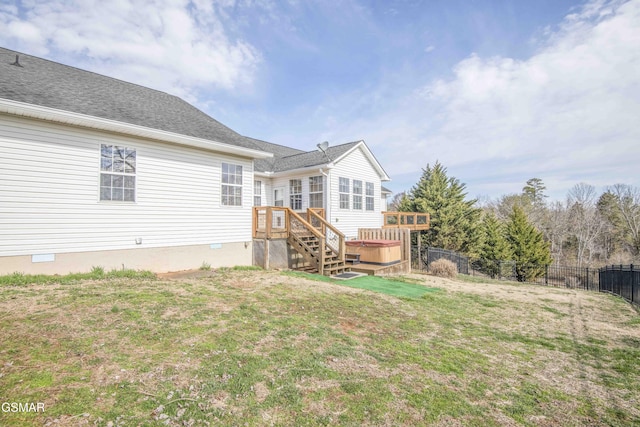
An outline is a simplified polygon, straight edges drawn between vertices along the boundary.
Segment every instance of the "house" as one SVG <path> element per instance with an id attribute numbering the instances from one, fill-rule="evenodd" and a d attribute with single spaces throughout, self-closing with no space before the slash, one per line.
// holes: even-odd
<path id="1" fill-rule="evenodd" d="M 355 237 L 359 227 L 380 227 L 387 193 L 381 183 L 390 179 L 363 140 L 329 147 L 323 152 L 314 148 L 308 152 L 242 136 L 176 96 L 7 49 L 0 48 L 0 274 L 18 272 L 51 274 L 90 270 L 94 266 L 171 271 L 196 268 L 205 262 L 213 267 L 252 264 L 252 206 L 282 206 L 301 213 L 308 208 L 322 208 L 328 221 L 348 237 Z"/>
<path id="2" fill-rule="evenodd" d="M 302 213 L 309 208 L 324 209 L 326 219 L 349 238 L 357 238 L 358 228 L 373 228 L 382 226 L 382 211 L 386 206 L 381 181 L 389 181 L 388 176 L 363 140 L 350 143 L 328 147 L 325 151 L 317 150 L 306 152 L 295 150 L 282 152 L 269 159 L 259 159 L 255 161 L 254 172 L 256 205 L 285 206 Z M 263 146 L 268 151 L 268 146 Z M 263 196 L 260 200 L 258 195 Z"/>

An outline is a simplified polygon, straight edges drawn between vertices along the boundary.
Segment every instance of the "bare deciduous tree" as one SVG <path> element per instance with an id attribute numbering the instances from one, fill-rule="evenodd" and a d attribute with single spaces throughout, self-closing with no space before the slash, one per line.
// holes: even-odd
<path id="1" fill-rule="evenodd" d="M 577 262 L 579 267 L 585 263 L 589 267 L 595 254 L 596 240 L 600 234 L 604 226 L 604 222 L 596 206 L 598 197 L 594 186 L 584 183 L 578 183 L 568 192 L 567 203 L 570 216 L 569 225 L 571 231 L 575 236 L 577 243 Z"/>
<path id="2" fill-rule="evenodd" d="M 640 255 L 640 188 L 624 184 L 616 184 L 607 190 L 613 194 L 617 209 L 617 212 L 621 220 L 625 239 L 629 245 L 632 253 L 636 257 Z"/>

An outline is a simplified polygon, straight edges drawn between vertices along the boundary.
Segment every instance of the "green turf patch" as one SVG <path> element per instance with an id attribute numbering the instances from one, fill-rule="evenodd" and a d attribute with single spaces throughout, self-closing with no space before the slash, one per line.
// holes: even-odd
<path id="1" fill-rule="evenodd" d="M 284 274 L 298 277 L 302 277 L 306 279 L 327 282 L 349 287 L 368 290 L 398 297 L 415 298 L 419 298 L 430 292 L 440 291 L 438 288 L 429 288 L 421 284 L 408 282 L 403 280 L 393 279 L 377 276 L 364 276 L 348 280 L 337 280 L 321 275 L 298 272 L 284 272 Z"/>
<path id="2" fill-rule="evenodd" d="M 365 276 L 345 281 L 334 281 L 339 284 L 350 287 L 368 290 L 399 297 L 418 298 L 429 292 L 439 291 L 439 288 L 429 288 L 422 285 L 384 278 L 377 276 Z"/>

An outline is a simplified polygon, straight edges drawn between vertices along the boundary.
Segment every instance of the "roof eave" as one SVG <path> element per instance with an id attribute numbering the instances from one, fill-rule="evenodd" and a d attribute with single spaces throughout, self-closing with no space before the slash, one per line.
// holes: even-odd
<path id="1" fill-rule="evenodd" d="M 300 168 L 291 169 L 287 170 L 274 172 L 268 171 L 260 171 L 259 173 L 273 177 L 283 176 L 306 173 L 312 171 L 318 171 L 321 169 L 326 169 L 328 170 L 334 168 L 334 162 L 330 163 L 322 163 L 317 165 L 307 166 Z"/>
<path id="2" fill-rule="evenodd" d="M 232 145 L 220 142 L 170 132 L 98 117 L 11 100 L 0 98 L 0 113 L 37 119 L 74 126 L 94 129 L 150 139 L 157 140 L 168 143 L 191 147 L 256 159 L 272 158 L 274 154 L 261 151 Z"/>

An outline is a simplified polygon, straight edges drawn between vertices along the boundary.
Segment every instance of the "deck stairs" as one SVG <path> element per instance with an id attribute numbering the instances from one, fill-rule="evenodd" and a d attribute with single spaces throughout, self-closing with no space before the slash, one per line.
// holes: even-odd
<path id="1" fill-rule="evenodd" d="M 345 236 L 324 218 L 324 213 L 322 209 L 308 209 L 306 215 L 297 212 L 287 207 L 254 207 L 253 224 L 253 237 L 260 239 L 286 239 L 289 247 L 293 248 L 296 254 L 289 254 L 289 266 L 294 269 L 331 276 L 351 271 L 350 264 L 347 268 L 345 260 L 346 252 Z"/>
<path id="2" fill-rule="evenodd" d="M 320 271 L 320 265 L 322 265 L 322 274 L 329 276 L 335 275 L 350 271 L 352 269 L 346 266 L 345 260 L 338 255 L 330 246 L 325 245 L 323 252 L 320 248 L 321 244 L 320 240 L 313 234 L 303 235 L 297 235 L 291 234 L 288 239 L 289 244 L 301 255 L 305 262 L 298 266 L 295 270 L 318 274 Z"/>
<path id="3" fill-rule="evenodd" d="M 289 220 L 288 227 L 289 231 L 287 241 L 296 252 L 301 255 L 305 262 L 295 268 L 298 270 L 331 276 L 350 271 L 350 267 L 346 267 L 344 235 L 328 222 L 320 212 L 309 209 L 305 218 L 292 210 L 288 216 Z"/>

